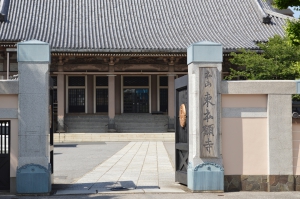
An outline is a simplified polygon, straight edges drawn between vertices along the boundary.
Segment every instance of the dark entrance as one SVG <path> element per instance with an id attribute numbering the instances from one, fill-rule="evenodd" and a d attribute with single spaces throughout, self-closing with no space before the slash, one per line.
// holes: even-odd
<path id="1" fill-rule="evenodd" d="M 167 89 L 163 88 L 165 89 L 160 89 L 160 108 L 159 110 L 163 112 L 169 112 L 167 111 L 168 109 L 168 89 Z"/>
<path id="2" fill-rule="evenodd" d="M 108 89 L 106 88 L 98 88 L 101 87 L 107 87 L 108 85 L 108 77 L 106 76 L 97 76 L 96 79 L 96 112 L 108 112 Z"/>
<path id="3" fill-rule="evenodd" d="M 85 76 L 69 76 L 68 79 L 68 87 L 69 85 L 68 93 L 69 113 L 76 112 L 78 113 L 83 112 L 84 114 L 85 110 Z"/>
<path id="4" fill-rule="evenodd" d="M 69 98 L 69 111 L 70 113 L 75 112 L 85 112 L 85 89 L 70 89 L 68 90 Z"/>
<path id="5" fill-rule="evenodd" d="M 96 89 L 96 112 L 108 112 L 108 89 Z"/>
<path id="6" fill-rule="evenodd" d="M 0 190 L 10 190 L 10 121 L 0 121 Z"/>
<path id="7" fill-rule="evenodd" d="M 149 89 L 145 89 L 141 88 L 143 89 L 124 89 L 124 113 L 149 113 Z"/>
<path id="8" fill-rule="evenodd" d="M 182 77 L 175 80 L 175 101 L 176 99 L 175 108 L 176 113 L 175 128 L 175 160 L 176 158 L 175 165 L 175 181 L 183 184 L 187 185 L 187 179 L 188 159 L 189 151 L 188 122 L 188 77 L 187 75 Z M 179 118 L 180 116 L 180 107 L 184 104 L 184 105 L 186 112 L 186 120 L 185 125 L 183 128 L 180 124 Z"/>
<path id="9" fill-rule="evenodd" d="M 53 86 L 54 84 L 53 78 L 50 78 L 50 83 L 49 81 L 50 86 L 49 93 L 49 117 L 50 135 L 50 156 L 51 172 L 53 175 L 54 167 L 54 158 L 53 147 L 54 143 L 53 134 L 55 130 L 54 127 L 54 121 L 55 123 L 54 116 L 54 102 L 57 98 L 57 92 L 54 92 Z"/>

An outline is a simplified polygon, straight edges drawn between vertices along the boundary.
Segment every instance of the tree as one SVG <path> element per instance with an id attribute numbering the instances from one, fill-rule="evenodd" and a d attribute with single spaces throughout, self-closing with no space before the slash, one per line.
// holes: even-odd
<path id="1" fill-rule="evenodd" d="M 238 77 L 243 79 L 254 80 L 295 80 L 296 78 L 300 78 L 300 46 L 290 45 L 286 37 L 283 38 L 277 35 L 269 39 L 269 42 L 257 44 L 264 53 L 259 53 L 252 51 L 248 50 L 242 50 L 237 53 L 231 53 L 232 58 L 230 60 L 231 63 L 238 66 L 237 69 L 230 69 L 230 75 L 225 78 L 228 79 L 233 79 Z"/>
<path id="2" fill-rule="evenodd" d="M 292 45 L 296 45 L 299 46 L 300 44 L 300 20 L 296 20 L 290 21 L 292 20 L 287 20 L 287 24 L 285 28 L 286 35 L 289 40 L 289 41 Z"/>
<path id="3" fill-rule="evenodd" d="M 233 79 L 238 77 L 243 79 L 252 80 L 294 80 L 300 77 L 300 45 L 291 45 L 288 38 L 286 37 L 283 38 L 277 35 L 272 38 L 270 38 L 268 43 L 263 43 L 257 44 L 264 52 L 259 54 L 259 53 L 252 51 L 248 50 L 242 50 L 238 53 L 231 53 L 232 58 L 229 61 L 233 64 L 238 66 L 237 69 L 230 69 L 231 73 L 225 79 Z M 300 101 L 300 95 L 293 95 L 293 101 Z"/>
<path id="4" fill-rule="evenodd" d="M 288 38 L 290 43 L 293 45 L 300 45 L 300 20 L 296 20 L 296 19 L 294 20 L 287 20 L 287 24 L 285 28 L 287 38 Z M 294 7 L 295 7 L 296 10 L 300 10 L 300 0 L 273 0 L 273 6 L 279 9 L 285 9 L 289 7 L 289 6 Z"/>
<path id="5" fill-rule="evenodd" d="M 298 7 L 298 9 L 300 5 L 300 1 L 298 0 L 273 0 L 273 2 L 274 6 L 280 9 L 285 9 L 290 6 L 293 7 Z"/>

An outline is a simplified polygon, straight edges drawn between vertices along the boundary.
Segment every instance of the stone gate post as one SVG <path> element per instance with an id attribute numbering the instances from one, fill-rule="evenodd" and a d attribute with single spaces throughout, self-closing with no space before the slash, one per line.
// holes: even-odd
<path id="1" fill-rule="evenodd" d="M 189 113 L 189 155 L 188 178 L 188 188 L 195 192 L 209 191 L 216 192 L 224 192 L 224 172 L 221 152 L 220 123 L 221 98 L 220 100 L 220 86 L 223 56 L 221 44 L 205 41 L 202 42 L 196 43 L 188 47 L 187 54 L 188 73 Z"/>
<path id="2" fill-rule="evenodd" d="M 21 194 L 28 193 L 32 194 L 39 193 L 49 193 L 51 190 L 51 169 L 49 153 L 50 145 L 49 130 L 50 132 L 49 121 L 49 77 L 50 49 L 49 45 L 50 44 L 35 40 L 17 43 L 17 54 L 19 74 L 19 113 L 18 117 L 19 125 L 19 145 L 18 166 L 16 178 L 17 184 L 17 193 Z"/>

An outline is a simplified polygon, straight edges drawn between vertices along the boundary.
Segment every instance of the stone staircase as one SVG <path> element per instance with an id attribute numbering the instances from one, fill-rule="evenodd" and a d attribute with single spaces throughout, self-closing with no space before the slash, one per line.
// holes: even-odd
<path id="1" fill-rule="evenodd" d="M 166 115 L 155 115 L 144 113 L 136 114 L 138 113 L 128 113 L 120 115 L 116 115 L 115 120 L 115 122 L 117 126 L 117 132 L 124 133 L 131 133 L 129 132 L 136 133 L 156 133 L 167 132 L 168 116 Z"/>
<path id="2" fill-rule="evenodd" d="M 116 115 L 115 120 L 116 127 L 117 133 L 160 133 L 167 132 L 168 115 L 155 115 L 144 113 L 140 114 L 134 113 L 125 113 L 127 114 Z M 107 127 L 108 119 L 108 115 L 80 114 L 69 114 L 65 116 L 65 123 L 67 126 L 67 133 L 104 133 L 108 132 Z"/>
<path id="3" fill-rule="evenodd" d="M 66 129 L 68 133 L 103 133 L 107 132 L 107 127 L 108 119 L 107 115 L 103 115 L 85 114 L 69 114 L 65 116 L 65 123 L 68 127 L 64 129 Z"/>

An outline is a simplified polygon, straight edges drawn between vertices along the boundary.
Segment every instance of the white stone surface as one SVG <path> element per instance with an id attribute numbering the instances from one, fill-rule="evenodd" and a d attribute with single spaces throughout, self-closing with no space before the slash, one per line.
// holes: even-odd
<path id="1" fill-rule="evenodd" d="M 49 140 L 49 72 L 48 74 L 49 65 L 44 63 L 32 63 L 19 63 L 19 97 L 18 95 L 19 103 L 19 113 L 18 117 L 19 127 L 19 167 L 29 163 L 38 164 L 47 168 L 48 168 L 49 158 L 49 147 L 50 149 Z"/>
<path id="2" fill-rule="evenodd" d="M 255 108 L 251 107 L 243 108 L 229 108 L 225 107 L 227 108 L 222 108 L 222 118 L 234 118 L 249 117 L 254 118 L 263 117 L 263 118 L 267 117 L 267 108 L 259 108 L 261 107 Z"/>
<path id="3" fill-rule="evenodd" d="M 32 93 L 39 94 L 48 94 L 49 92 L 49 77 L 48 68 L 49 68 L 48 64 L 42 63 L 19 63 L 19 93 L 24 94 L 34 94 Z"/>
<path id="4" fill-rule="evenodd" d="M 293 160 L 292 137 L 292 115 L 291 117 L 292 110 L 291 95 L 268 95 L 268 138 L 269 144 L 269 175 L 293 175 Z"/>
<path id="5" fill-rule="evenodd" d="M 87 189 L 92 190 L 97 190 L 102 193 L 107 192 L 111 192 L 110 188 L 121 186 L 128 188 L 132 192 L 180 192 L 184 192 L 179 188 L 175 182 L 175 172 L 169 159 L 168 154 L 162 142 L 131 142 L 104 162 L 82 177 L 72 186 L 58 194 L 63 194 L 73 190 L 80 189 L 80 187 L 84 182 Z M 113 193 L 117 193 L 114 190 Z"/>
<path id="6" fill-rule="evenodd" d="M 19 92 L 19 81 L 13 80 L 0 80 L 0 94 L 18 94 Z"/>
<path id="7" fill-rule="evenodd" d="M 0 108 L 0 119 L 4 119 L 8 118 L 10 119 L 14 118 L 18 118 L 18 109 L 12 108 Z"/>
<path id="8" fill-rule="evenodd" d="M 202 111 L 199 106 L 200 102 L 199 98 L 200 93 L 199 80 L 200 76 L 199 72 L 199 68 L 217 68 L 218 73 L 215 81 L 217 82 L 217 89 L 220 90 L 220 73 L 222 69 L 222 63 L 215 64 L 217 63 L 193 63 L 188 65 L 189 84 L 188 88 L 189 96 L 189 162 L 193 167 L 204 162 L 213 162 L 222 165 L 222 156 L 220 155 L 221 151 L 220 150 L 221 146 L 220 129 L 220 119 L 221 115 L 220 110 L 221 105 L 220 104 L 221 100 L 218 99 L 218 111 L 217 118 L 218 124 L 215 125 L 218 130 L 218 136 L 217 140 L 215 144 L 219 144 L 218 158 L 200 158 L 200 135 L 201 131 L 199 123 L 200 119 L 200 114 L 202 114 Z M 220 98 L 220 93 L 218 90 L 218 98 Z"/>
<path id="9" fill-rule="evenodd" d="M 297 92 L 297 88 L 296 81 L 292 80 L 246 80 L 244 81 L 221 81 L 221 93 L 224 94 L 296 94 Z"/>
<path id="10" fill-rule="evenodd" d="M 140 142 L 147 141 L 159 141 L 174 142 L 175 140 L 175 133 L 129 133 L 131 134 L 125 133 L 103 133 L 99 134 L 91 133 L 55 133 L 54 136 L 54 142 L 75 142 L 88 141 L 86 142 L 93 141 L 91 142 L 100 141 L 142 141 Z"/>

